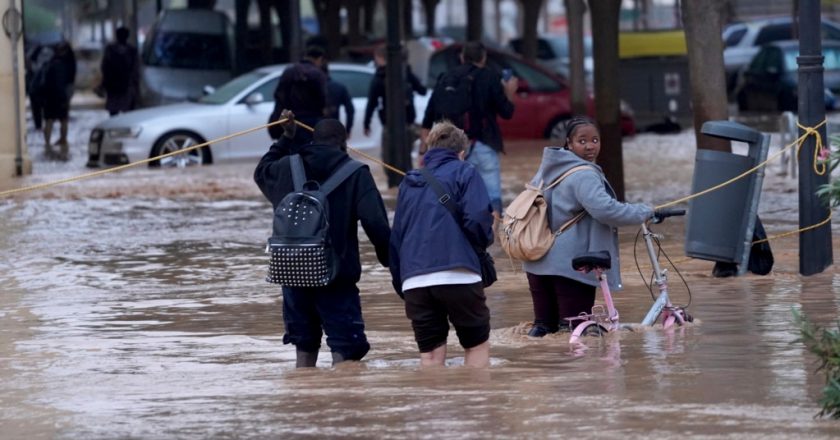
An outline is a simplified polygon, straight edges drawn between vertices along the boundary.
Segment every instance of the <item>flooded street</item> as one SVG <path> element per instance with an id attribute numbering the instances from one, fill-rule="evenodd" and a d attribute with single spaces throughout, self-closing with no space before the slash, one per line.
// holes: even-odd
<path id="1" fill-rule="evenodd" d="M 640 329 L 587 340 L 588 350 L 572 350 L 566 333 L 539 339 L 525 337 L 533 313 L 525 276 L 493 245 L 500 281 L 486 291 L 492 316 L 491 367 L 482 371 L 460 368 L 464 356 L 452 331 L 449 341 L 450 369 L 420 370 L 413 334 L 387 270 L 377 265 L 372 246 L 362 239 L 362 303 L 371 350 L 362 362 L 330 367 L 328 348 L 323 344 L 318 369 L 294 370 L 294 346 L 282 344 L 281 289 L 264 281 L 267 259 L 262 249 L 271 227 L 271 209 L 251 180 L 254 162 L 177 170 L 150 170 L 143 168 L 0 200 L 0 437 L 12 439 L 64 438 L 325 438 L 342 436 L 364 438 L 672 438 L 683 434 L 694 438 L 838 438 L 840 421 L 813 419 L 824 378 L 797 338 L 790 310 L 796 306 L 819 324 L 832 324 L 840 315 L 840 274 L 834 265 L 822 274 L 806 278 L 798 276 L 798 239 L 790 236 L 771 243 L 777 263 L 771 276 L 712 279 L 710 262 L 683 259 L 684 219 L 675 218 L 658 227 L 667 254 L 676 261 L 692 292 L 690 312 L 698 321 L 677 330 Z M 639 135 L 624 142 L 628 200 L 661 203 L 689 194 L 693 161 L 693 133 L 666 136 Z M 797 228 L 796 180 L 778 176 L 774 167 L 765 178 L 760 213 L 770 235 Z M 634 227 L 621 229 L 623 291 L 614 295 L 623 322 L 640 322 L 652 302 L 633 260 Z M 506 204 L 537 168 L 543 142 L 514 145 L 502 164 Z M 18 184 L 46 181 L 83 173 L 83 168 L 46 169 Z M 672 270 L 670 278 L 674 303 L 685 303 L 690 295 Z M 384 189 L 384 174 L 374 171 L 390 210 L 397 192 Z M 840 244 L 840 222 L 835 221 L 834 241 Z M 650 263 L 639 261 L 647 277 Z"/>

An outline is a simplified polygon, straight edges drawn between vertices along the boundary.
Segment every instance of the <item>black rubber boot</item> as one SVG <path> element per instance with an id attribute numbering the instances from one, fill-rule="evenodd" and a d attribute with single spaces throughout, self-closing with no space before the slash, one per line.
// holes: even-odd
<path id="1" fill-rule="evenodd" d="M 317 360 L 318 356 L 318 352 L 308 352 L 300 350 L 296 350 L 296 368 L 300 368 L 315 367 Z"/>
<path id="2" fill-rule="evenodd" d="M 337 352 L 332 352 L 332 365 L 334 366 L 338 364 L 346 361 L 346 360 L 343 355 Z"/>
<path id="3" fill-rule="evenodd" d="M 551 333 L 548 328 L 541 324 L 535 323 L 531 330 L 529 331 L 528 336 L 532 337 L 536 337 L 540 338 L 545 336 L 549 333 Z"/>

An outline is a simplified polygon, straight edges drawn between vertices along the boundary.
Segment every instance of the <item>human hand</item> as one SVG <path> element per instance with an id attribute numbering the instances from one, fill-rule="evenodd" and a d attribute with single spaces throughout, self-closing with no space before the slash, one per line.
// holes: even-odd
<path id="1" fill-rule="evenodd" d="M 506 81 L 502 81 L 503 86 L 505 94 L 509 100 L 512 100 L 516 93 L 519 87 L 519 79 L 515 76 L 510 78 L 510 79 Z"/>
<path id="2" fill-rule="evenodd" d="M 294 138 L 296 133 L 297 125 L 295 121 L 295 117 L 294 113 L 290 110 L 287 109 L 282 111 L 280 115 L 280 119 L 286 119 L 286 121 L 279 124 L 284 130 L 284 136 L 288 138 Z"/>

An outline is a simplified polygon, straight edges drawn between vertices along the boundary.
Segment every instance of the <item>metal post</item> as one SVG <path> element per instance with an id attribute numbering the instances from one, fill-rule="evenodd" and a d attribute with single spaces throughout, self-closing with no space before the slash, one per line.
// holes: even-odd
<path id="1" fill-rule="evenodd" d="M 387 0 L 386 9 L 387 27 L 386 93 L 387 125 L 382 129 L 386 130 L 387 145 L 381 146 L 389 153 L 382 156 L 392 159 L 390 165 L 406 171 L 410 168 L 410 150 L 407 144 L 406 115 L 404 69 L 401 40 L 400 42 L 402 20 L 401 7 L 402 0 Z M 388 172 L 388 187 L 397 186 L 401 180 L 401 176 Z"/>
<path id="2" fill-rule="evenodd" d="M 821 42 L 820 0 L 799 0 L 799 15 L 800 29 L 800 55 L 797 60 L 799 66 L 798 81 L 798 104 L 800 124 L 806 127 L 813 127 L 819 124 L 825 119 L 823 70 L 823 60 Z M 816 224 L 827 218 L 830 212 L 826 204 L 814 194 L 820 186 L 829 183 L 828 171 L 821 177 L 814 172 L 814 153 L 816 146 L 815 136 L 808 136 L 803 144 L 799 157 L 799 224 L 801 228 Z M 813 275 L 821 272 L 833 262 L 831 229 L 830 222 L 818 228 L 809 230 L 800 234 L 800 274 L 805 275 Z M 819 128 L 819 134 L 823 140 L 827 141 L 825 124 Z"/>
<path id="3" fill-rule="evenodd" d="M 12 66 L 13 85 L 14 93 L 15 135 L 16 154 L 15 155 L 15 168 L 17 176 L 23 176 L 23 160 L 21 120 L 21 90 L 19 78 L 18 42 L 21 36 L 22 24 L 22 16 L 16 5 L 16 0 L 9 0 L 9 7 L 2 17 L 2 21 L 3 29 L 10 39 L 11 44 Z"/>

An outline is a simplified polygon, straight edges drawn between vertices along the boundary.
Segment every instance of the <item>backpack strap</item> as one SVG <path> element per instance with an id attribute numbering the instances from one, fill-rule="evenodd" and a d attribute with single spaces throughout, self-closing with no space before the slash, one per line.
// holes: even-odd
<path id="1" fill-rule="evenodd" d="M 457 213 L 457 209 L 452 198 L 444 189 L 441 183 L 424 167 L 419 169 L 419 170 L 438 197 L 438 201 L 448 209 L 458 223 L 459 222 Z"/>
<path id="2" fill-rule="evenodd" d="M 595 170 L 591 166 L 585 165 L 579 165 L 568 170 L 559 177 L 553 182 L 542 190 L 544 191 L 550 189 L 557 185 L 570 175 L 580 171 L 588 170 Z"/>
<path id="3" fill-rule="evenodd" d="M 442 204 L 449 211 L 459 228 L 464 232 L 458 215 L 458 211 L 454 201 L 451 196 L 447 193 L 438 179 L 434 177 L 432 173 L 424 167 L 419 169 L 419 170 L 438 197 L 438 202 Z M 487 251 L 477 246 L 467 239 L 474 251 L 480 257 Z"/>
<path id="4" fill-rule="evenodd" d="M 560 183 L 572 174 L 589 169 L 590 170 L 595 170 L 591 166 L 585 165 L 579 165 L 568 170 L 552 183 L 543 189 L 543 191 L 550 189 Z M 554 234 L 556 236 L 561 234 L 581 220 L 586 215 L 586 211 L 583 210 L 564 223 L 560 227 Z"/>
<path id="5" fill-rule="evenodd" d="M 290 164 L 294 189 L 296 191 L 302 191 L 304 183 L 307 181 L 302 159 L 299 154 L 295 154 L 290 157 Z"/>
<path id="6" fill-rule="evenodd" d="M 333 191 L 334 189 L 351 175 L 358 169 L 365 165 L 357 160 L 350 159 L 341 166 L 325 181 L 320 186 L 320 191 L 326 195 Z"/>

